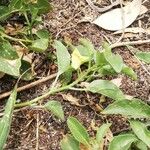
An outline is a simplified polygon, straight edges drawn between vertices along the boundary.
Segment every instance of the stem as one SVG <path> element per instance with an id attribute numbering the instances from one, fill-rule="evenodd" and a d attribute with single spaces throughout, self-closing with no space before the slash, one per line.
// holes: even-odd
<path id="1" fill-rule="evenodd" d="M 8 39 L 12 41 L 19 42 L 32 43 L 32 41 L 27 39 L 20 39 L 12 37 L 4 33 L 0 32 L 1 36 Z"/>
<path id="2" fill-rule="evenodd" d="M 24 14 L 27 24 L 29 27 L 29 33 L 31 38 L 33 39 L 32 30 L 32 26 L 29 20 L 26 12 L 22 13 Z"/>
<path id="3" fill-rule="evenodd" d="M 57 89 L 55 88 L 56 89 L 53 88 L 51 89 L 46 93 L 32 100 L 17 104 L 15 104 L 15 108 L 21 107 L 30 106 L 35 103 L 36 103 L 41 100 L 47 97 L 48 96 L 56 93 L 59 92 L 69 89 L 74 86 L 85 78 L 95 67 L 96 66 L 94 66 L 90 68 L 84 73 L 79 77 L 77 77 L 79 78 L 70 84 L 63 87 L 61 87 Z"/>

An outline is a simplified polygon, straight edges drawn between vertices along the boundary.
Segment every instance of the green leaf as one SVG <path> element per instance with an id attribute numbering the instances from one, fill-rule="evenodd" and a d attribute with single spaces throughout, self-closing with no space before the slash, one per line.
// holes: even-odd
<path id="1" fill-rule="evenodd" d="M 19 76 L 20 74 L 21 61 L 20 57 L 19 59 L 12 60 L 8 60 L 0 57 L 0 71 L 13 76 Z"/>
<path id="2" fill-rule="evenodd" d="M 89 54 L 88 56 L 90 57 L 93 53 L 94 55 L 95 48 L 94 50 L 94 46 L 90 40 L 88 39 L 81 38 L 80 40 L 79 38 L 79 42 L 85 47 Z"/>
<path id="3" fill-rule="evenodd" d="M 52 7 L 48 0 L 37 0 L 37 3 L 31 4 L 35 7 L 38 8 L 38 13 L 39 15 L 44 13 L 48 13 L 51 9 L 52 11 Z"/>
<path id="4" fill-rule="evenodd" d="M 124 95 L 120 89 L 114 84 L 110 81 L 104 80 L 96 80 L 92 82 L 91 82 L 87 88 L 87 90 L 88 90 L 94 93 L 99 93 L 106 96 L 111 98 L 115 100 L 120 100 L 125 98 Z"/>
<path id="5" fill-rule="evenodd" d="M 123 65 L 123 61 L 121 56 L 117 54 L 115 54 L 117 55 L 113 54 L 108 56 L 105 55 L 105 57 L 108 62 L 117 73 L 120 73 L 122 69 Z"/>
<path id="6" fill-rule="evenodd" d="M 40 38 L 42 39 L 38 39 L 34 41 L 33 40 L 31 47 L 30 46 L 31 50 L 32 50 L 36 52 L 43 53 L 48 47 L 49 40 L 44 38 Z"/>
<path id="7" fill-rule="evenodd" d="M 114 138 L 111 142 L 109 146 L 108 150 L 129 150 L 130 147 L 132 143 L 137 141 L 138 139 L 132 134 L 121 134 L 123 135 L 119 135 L 115 137 Z"/>
<path id="8" fill-rule="evenodd" d="M 3 149 L 7 139 L 10 129 L 12 118 L 14 107 L 16 99 L 17 94 L 16 90 L 16 86 L 15 88 L 11 94 L 9 98 L 5 107 L 4 115 L 3 116 L 0 120 L 0 150 L 2 150 Z"/>
<path id="9" fill-rule="evenodd" d="M 109 65 L 105 65 L 101 67 L 98 71 L 98 73 L 101 75 L 99 76 L 112 75 L 116 75 L 116 73 L 114 69 Z"/>
<path id="10" fill-rule="evenodd" d="M 77 141 L 83 144 L 88 145 L 89 145 L 89 136 L 85 128 L 77 119 L 73 117 L 69 117 L 67 120 L 67 124 L 72 134 Z"/>
<path id="11" fill-rule="evenodd" d="M 150 132 L 147 128 L 145 124 L 140 122 L 140 121 L 131 120 L 130 123 L 130 125 L 136 136 L 141 140 L 150 148 Z"/>
<path id="12" fill-rule="evenodd" d="M 102 45 L 103 47 L 103 51 L 105 55 L 105 57 L 111 56 L 112 54 L 110 45 L 106 42 L 105 41 Z"/>
<path id="13" fill-rule="evenodd" d="M 125 65 L 124 65 L 121 72 L 127 75 L 132 78 L 132 79 L 137 80 L 137 75 L 133 70 L 132 68 Z"/>
<path id="14" fill-rule="evenodd" d="M 96 135 L 96 139 L 98 143 L 101 143 L 104 137 L 109 129 L 109 127 L 112 125 L 109 123 L 105 124 L 103 124 L 97 131 Z"/>
<path id="15" fill-rule="evenodd" d="M 96 50 L 94 55 L 96 56 L 94 56 L 95 58 L 94 57 L 95 62 L 98 66 L 102 66 L 106 64 L 107 64 L 107 62 L 104 56 L 104 52 L 102 51 L 103 52 L 97 51 Z"/>
<path id="16" fill-rule="evenodd" d="M 18 10 L 22 9 L 20 8 L 23 7 L 22 0 L 11 0 L 9 5 L 9 9 L 12 11 Z"/>
<path id="17" fill-rule="evenodd" d="M 7 59 L 12 60 L 19 58 L 17 52 L 16 51 L 11 45 L 7 40 L 5 43 L 4 41 L 0 47 L 0 57 Z"/>
<path id="18" fill-rule="evenodd" d="M 149 64 L 150 62 L 150 52 L 137 52 L 136 55 L 140 60 L 144 61 L 144 62 Z"/>
<path id="19" fill-rule="evenodd" d="M 0 21 L 4 21 L 5 20 L 9 17 L 11 12 L 10 12 L 8 7 L 4 6 L 0 6 Z"/>
<path id="20" fill-rule="evenodd" d="M 61 103 L 57 101 L 51 101 L 47 102 L 44 106 L 47 110 L 51 111 L 55 116 L 62 120 L 64 120 L 64 111 L 63 111 Z"/>
<path id="21" fill-rule="evenodd" d="M 58 73 L 59 75 L 63 73 L 69 69 L 70 67 L 70 55 L 66 47 L 59 41 L 55 40 L 54 44 L 54 48 L 56 49 L 57 58 L 58 66 Z"/>
<path id="22" fill-rule="evenodd" d="M 45 29 L 40 29 L 42 30 L 38 30 L 36 33 L 37 36 L 42 39 L 42 38 L 45 39 L 49 39 L 49 35 L 50 36 L 48 31 Z"/>
<path id="23" fill-rule="evenodd" d="M 28 62 L 24 60 L 21 60 L 21 63 L 20 74 L 23 74 L 21 77 L 22 80 L 29 81 L 33 79 L 34 77 L 33 78 L 33 73 L 31 68 L 31 64 Z"/>
<path id="24" fill-rule="evenodd" d="M 138 150 L 148 150 L 147 145 L 143 142 L 140 140 L 135 143 L 136 148 L 138 148 Z"/>
<path id="25" fill-rule="evenodd" d="M 73 69 L 71 68 L 69 69 L 62 74 L 62 82 L 66 85 L 71 81 L 72 77 Z"/>
<path id="26" fill-rule="evenodd" d="M 68 135 L 66 135 L 63 139 L 60 144 L 61 145 L 61 149 L 64 150 L 80 150 L 79 147 L 79 142 L 75 140 L 72 136 Z"/>
<path id="27" fill-rule="evenodd" d="M 140 100 L 134 99 L 130 100 L 124 99 L 125 100 L 117 101 L 116 101 L 108 106 L 102 113 L 105 114 L 120 114 L 128 117 L 139 118 L 150 118 L 150 106 Z"/>

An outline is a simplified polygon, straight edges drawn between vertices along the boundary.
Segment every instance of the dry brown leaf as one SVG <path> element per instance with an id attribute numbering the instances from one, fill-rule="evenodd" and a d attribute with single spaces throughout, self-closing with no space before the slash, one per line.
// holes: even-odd
<path id="1" fill-rule="evenodd" d="M 61 96 L 62 96 L 64 100 L 68 101 L 72 104 L 78 106 L 80 106 L 79 102 L 79 98 L 78 100 L 75 96 L 74 98 L 71 94 L 61 94 Z"/>
<path id="2" fill-rule="evenodd" d="M 139 14 L 140 14 L 141 5 L 142 0 L 133 0 L 133 1 L 124 7 L 122 8 L 118 8 L 110 11 L 103 14 L 95 20 L 94 19 L 93 23 L 107 30 L 113 31 L 120 30 L 127 27 L 133 23 L 136 19 Z"/>
<path id="3" fill-rule="evenodd" d="M 13 45 L 13 46 L 15 49 L 19 57 L 21 57 L 29 51 L 23 47 L 22 47 L 18 45 Z"/>

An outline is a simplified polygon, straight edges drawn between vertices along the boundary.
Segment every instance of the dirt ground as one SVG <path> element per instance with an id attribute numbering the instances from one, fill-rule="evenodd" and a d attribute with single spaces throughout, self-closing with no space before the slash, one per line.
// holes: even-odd
<path id="1" fill-rule="evenodd" d="M 62 122 L 49 113 L 43 110 L 39 109 L 35 109 L 27 107 L 19 110 L 14 113 L 13 120 L 9 137 L 6 146 L 5 150 L 35 150 L 37 145 L 39 150 L 59 150 L 60 148 L 59 144 L 62 137 L 69 131 L 66 125 L 66 121 Z M 112 32 L 106 31 L 101 28 L 86 21 L 87 20 L 96 18 L 99 14 L 99 13 L 91 9 L 88 5 L 85 0 L 55 0 L 51 2 L 54 8 L 52 12 L 43 17 L 44 19 L 43 26 L 47 28 L 52 34 L 54 38 L 60 39 L 68 37 L 71 38 L 74 43 L 76 43 L 80 37 L 85 37 L 91 40 L 96 47 L 100 47 L 102 42 L 108 39 L 113 43 L 117 41 L 121 35 L 113 35 Z M 74 92 L 66 91 L 65 94 L 69 93 L 80 100 L 80 104 L 89 104 L 83 107 L 79 107 L 72 105 L 68 102 L 63 100 L 62 93 L 59 93 L 46 99 L 45 98 L 45 102 L 51 99 L 60 101 L 62 103 L 65 114 L 66 120 L 69 115 L 74 116 L 80 120 L 86 127 L 91 135 L 94 135 L 95 133 L 92 128 L 92 121 L 98 126 L 106 122 L 112 123 L 111 132 L 116 135 L 124 131 L 129 130 L 127 119 L 117 115 L 102 116 L 96 109 L 96 105 L 98 104 L 100 99 L 100 95 L 88 93 L 80 92 Z M 112 50 L 116 53 L 120 53 L 123 58 L 125 63 L 126 63 L 134 69 L 138 76 L 138 80 L 136 81 L 131 80 L 130 78 L 123 75 L 119 75 L 118 77 L 122 78 L 122 83 L 121 88 L 125 94 L 133 96 L 141 99 L 150 104 L 150 77 L 133 55 L 127 48 L 123 47 L 119 47 Z M 34 98 L 40 95 L 50 87 L 51 81 L 30 89 L 22 92 L 18 94 L 18 100 L 26 100 Z M 49 74 L 53 74 L 56 70 L 56 68 L 50 60 L 45 60 L 44 56 L 37 56 L 34 58 L 40 60 L 41 64 L 39 66 L 37 70 L 37 75 L 41 77 L 47 76 Z M 150 29 L 150 0 L 143 4 L 149 9 L 149 11 L 138 18 L 131 26 L 134 27 L 138 27 L 140 25 L 144 28 Z M 0 79 L 0 93 L 4 93 L 12 88 L 16 81 L 12 77 L 6 76 L 2 79 Z M 121 41 L 143 40 L 150 38 L 150 35 L 142 33 L 139 34 L 129 35 Z M 150 51 L 150 44 L 145 44 L 135 47 L 143 51 Z M 102 108 L 105 108 L 112 101 L 108 98 L 105 103 L 101 103 Z M 101 7 L 109 4 L 108 1 L 97 1 Z M 1 101 L 0 110 L 3 111 L 3 104 L 5 104 L 5 100 Z M 28 82 L 21 81 L 20 86 L 28 83 Z M 145 65 L 146 69 L 150 72 L 150 66 Z"/>

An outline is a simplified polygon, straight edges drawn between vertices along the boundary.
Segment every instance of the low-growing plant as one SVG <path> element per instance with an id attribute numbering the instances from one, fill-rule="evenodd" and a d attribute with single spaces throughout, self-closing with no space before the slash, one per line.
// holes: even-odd
<path id="1" fill-rule="evenodd" d="M 124 63 L 122 58 L 120 55 L 112 53 L 110 46 L 106 43 L 103 44 L 103 50 L 96 49 L 90 41 L 86 39 L 80 39 L 78 45 L 73 45 L 70 43 L 66 45 L 59 41 L 55 40 L 52 46 L 56 49 L 57 63 L 58 69 L 57 76 L 50 88 L 42 95 L 34 99 L 25 102 L 17 103 L 12 107 L 18 108 L 27 106 L 36 107 L 40 101 L 49 96 L 62 91 L 69 90 L 83 91 L 101 94 L 114 100 L 115 101 L 100 113 L 107 115 L 108 114 L 120 114 L 129 118 L 143 118 L 147 119 L 150 118 L 150 106 L 143 102 L 142 100 L 134 99 L 129 100 L 126 97 L 116 84 L 111 81 L 101 79 L 101 77 L 111 75 L 124 74 L 136 80 L 137 76 L 133 70 Z M 68 136 L 63 140 L 62 149 L 64 150 L 68 150 L 69 148 L 75 150 L 79 149 L 78 145 L 80 144 L 94 150 L 101 148 L 101 143 L 110 124 L 105 124 L 101 126 L 97 132 L 96 138 L 90 138 L 86 130 L 76 119 L 71 117 L 67 121 L 68 126 L 73 136 Z M 145 145 L 149 146 L 149 131 L 143 123 L 136 121 L 130 120 L 131 127 L 135 134 L 131 133 L 124 135 L 118 135 L 122 137 L 120 138 L 115 137 L 110 144 L 109 149 L 113 150 L 115 144 L 119 149 L 127 150 L 133 144 L 137 143 L 138 146 L 144 147 Z M 38 106 L 50 111 L 56 116 L 62 120 L 66 120 L 65 119 L 63 111 L 61 104 L 57 101 L 50 100 L 45 104 Z M 136 129 L 141 129 L 139 130 L 143 132 L 140 135 Z M 73 74 L 76 74 L 76 78 L 72 78 Z M 85 82 L 84 87 L 80 85 L 83 82 Z M 7 132 L 4 132 L 3 135 L 7 135 Z M 60 80 L 65 77 L 65 80 Z M 65 147 L 70 147 L 67 149 Z M 9 116 L 12 117 L 12 114 Z M 9 124 L 10 127 L 10 121 Z"/>
<path id="2" fill-rule="evenodd" d="M 33 73 L 28 69 L 32 67 L 30 63 L 26 58 L 29 53 L 33 51 L 36 52 L 41 53 L 45 52 L 45 51 L 48 47 L 50 37 L 49 32 L 45 29 L 41 29 L 33 31 L 34 28 L 38 25 L 42 23 L 42 20 L 41 15 L 50 11 L 52 8 L 48 1 L 49 0 L 38 0 L 34 1 L 30 0 L 11 0 L 7 5 L 7 6 L 2 3 L 0 6 L 0 22 L 4 22 L 2 23 L 5 24 L 5 20 L 10 19 L 13 15 L 18 16 L 22 16 L 24 21 L 24 26 L 14 32 L 13 35 L 7 34 L 6 29 L 7 31 L 7 26 L 0 26 L 0 77 L 4 74 L 8 74 L 15 77 L 19 77 L 23 72 L 25 76 L 22 76 L 22 79 L 27 80 L 31 80 L 33 77 Z"/>
<path id="3" fill-rule="evenodd" d="M 69 117 L 67 120 L 67 124 L 69 129 L 70 129 L 71 135 L 65 135 L 60 144 L 62 150 L 84 150 L 82 149 L 91 150 L 102 150 L 105 148 L 107 148 L 109 150 L 127 150 L 131 149 L 148 150 L 148 147 L 150 147 L 150 132 L 144 124 L 139 121 L 131 120 L 130 121 L 130 125 L 132 129 L 133 130 L 128 133 L 120 134 L 120 135 L 112 137 L 112 138 L 109 145 L 104 145 L 105 137 L 107 137 L 107 133 L 110 129 L 108 128 L 112 125 L 110 123 L 104 124 L 97 128 L 97 132 L 95 137 L 90 137 L 86 129 L 77 119 L 73 117 Z"/>

